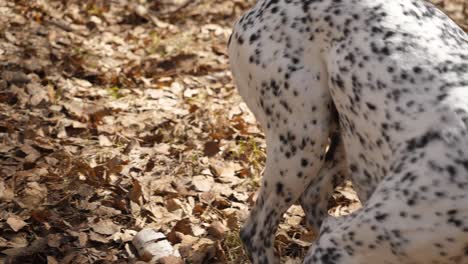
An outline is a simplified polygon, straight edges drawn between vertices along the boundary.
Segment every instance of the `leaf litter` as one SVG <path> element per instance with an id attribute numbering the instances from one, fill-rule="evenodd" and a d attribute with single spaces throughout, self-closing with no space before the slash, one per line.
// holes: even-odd
<path id="1" fill-rule="evenodd" d="M 30 1 L 0 1 L 0 150 L 0 263 L 247 263 L 238 234 L 239 228 L 256 196 L 265 160 L 265 139 L 254 118 L 236 92 L 229 70 L 226 46 L 232 23 L 247 8 L 253 4 L 253 0 L 222 1 L 218 0 L 111 1 L 46 0 Z M 302 209 L 296 205 L 287 212 L 277 235 L 277 249 L 284 257 L 284 263 L 296 263 L 304 255 L 314 236 L 304 226 Z M 337 217 L 359 208 L 359 203 L 349 184 L 337 189 L 329 212 Z M 462 25 L 467 24 L 468 4 L 462 0 L 437 0 L 438 4 Z"/>

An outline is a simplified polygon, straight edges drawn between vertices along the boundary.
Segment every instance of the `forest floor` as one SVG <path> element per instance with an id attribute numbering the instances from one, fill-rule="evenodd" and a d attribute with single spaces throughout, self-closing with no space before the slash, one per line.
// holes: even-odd
<path id="1" fill-rule="evenodd" d="M 135 263 L 147 261 L 149 256 L 140 256 L 132 243 L 133 236 L 144 228 L 151 228 L 165 235 L 166 245 L 182 256 L 165 258 L 165 263 L 210 263 L 246 263 L 246 258 L 238 237 L 238 230 L 255 198 L 265 160 L 265 140 L 254 118 L 238 95 L 229 72 L 226 45 L 233 21 L 254 2 L 250 0 L 204 0 L 120 1 L 0 0 L 0 263 Z M 292 263 L 303 256 L 314 236 L 304 227 L 302 209 L 293 205 L 280 225 L 276 247 L 286 262 Z M 346 187 L 335 192 L 332 214 L 341 215 L 358 208 L 359 203 L 350 188 Z M 437 1 L 459 23 L 468 25 L 468 4 L 465 0 Z"/>

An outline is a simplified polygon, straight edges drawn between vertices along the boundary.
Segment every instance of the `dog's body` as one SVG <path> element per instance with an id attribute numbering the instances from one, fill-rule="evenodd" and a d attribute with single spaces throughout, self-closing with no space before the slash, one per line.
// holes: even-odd
<path id="1" fill-rule="evenodd" d="M 277 263 L 273 248 L 274 234 L 281 216 L 300 196 L 310 224 L 321 233 L 305 260 L 310 263 L 468 263 L 468 37 L 453 21 L 430 4 L 419 0 L 259 0 L 256 5 L 237 22 L 230 40 L 229 51 L 232 70 L 240 93 L 265 131 L 267 142 L 267 162 L 260 195 L 240 235 L 254 263 Z M 334 186 L 345 175 L 350 178 L 364 207 L 347 217 L 321 224 L 327 215 L 327 202 Z M 323 153 L 329 137 L 333 137 L 336 129 L 339 136 L 331 157 Z"/>

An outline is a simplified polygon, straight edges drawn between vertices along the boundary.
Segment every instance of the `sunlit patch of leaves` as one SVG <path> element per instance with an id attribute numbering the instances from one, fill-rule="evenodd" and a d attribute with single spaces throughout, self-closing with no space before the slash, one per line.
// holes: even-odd
<path id="1" fill-rule="evenodd" d="M 9 71 L 21 81 L 0 80 L 0 185 L 0 209 L 6 221 L 0 221 L 0 262 L 17 263 L 125 263 L 137 261 L 131 238 L 142 228 L 151 227 L 167 237 L 173 247 L 184 248 L 189 255 L 218 252 L 218 244 L 221 248 L 222 263 L 248 263 L 238 234 L 240 225 L 255 199 L 265 162 L 265 141 L 253 119 L 241 105 L 230 76 L 225 48 L 233 21 L 255 0 L 145 1 L 70 0 L 27 1 L 19 0 L 0 3 L 0 24 L 6 24 L 0 36 L 0 57 L 8 62 L 0 68 Z M 277 240 L 281 253 L 288 256 L 301 256 L 305 247 L 296 236 L 289 234 Z M 338 203 L 332 215 L 340 215 L 354 205 L 349 203 L 355 195 L 343 189 L 335 199 Z M 283 229 L 290 225 L 297 226 L 297 216 L 289 215 L 282 223 Z M 214 223 L 218 224 L 219 237 L 209 233 Z M 170 232 L 178 223 L 182 228 Z M 191 257 L 180 261 L 191 262 Z"/>

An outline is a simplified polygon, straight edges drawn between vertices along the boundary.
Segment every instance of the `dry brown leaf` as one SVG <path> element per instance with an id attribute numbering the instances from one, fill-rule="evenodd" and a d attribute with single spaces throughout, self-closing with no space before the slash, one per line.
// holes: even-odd
<path id="1" fill-rule="evenodd" d="M 219 142 L 215 141 L 209 141 L 205 143 L 204 148 L 204 155 L 210 157 L 214 156 L 220 151 L 220 147 Z"/>
<path id="2" fill-rule="evenodd" d="M 129 194 L 130 200 L 140 205 L 142 204 L 143 200 L 143 195 L 142 197 L 143 192 L 142 191 L 142 187 L 139 181 L 135 179 L 132 179 L 132 188 Z"/>
<path id="3" fill-rule="evenodd" d="M 38 151 L 33 147 L 29 145 L 24 145 L 21 147 L 21 151 L 23 151 L 27 156 L 25 157 L 25 161 L 31 163 L 36 161 L 41 155 L 39 151 Z"/>
<path id="4" fill-rule="evenodd" d="M 21 207 L 32 209 L 38 209 L 47 195 L 48 191 L 45 185 L 42 185 L 36 182 L 31 182 L 26 184 L 26 188 L 24 190 L 24 196 L 19 199 L 19 203 Z"/>
<path id="5" fill-rule="evenodd" d="M 110 147 L 114 144 L 112 142 L 107 136 L 103 135 L 99 135 L 98 139 L 99 141 L 99 145 L 103 147 Z"/>
<path id="6" fill-rule="evenodd" d="M 213 241 L 209 239 L 201 238 L 193 245 L 192 246 L 193 253 L 188 259 L 193 263 L 203 263 L 203 261 L 208 261 L 213 262 L 213 261 L 217 254 L 216 255 L 217 250 L 216 243 Z"/>
<path id="7" fill-rule="evenodd" d="M 47 264 L 59 264 L 59 261 L 58 263 L 57 259 L 52 256 L 47 256 Z"/>
<path id="8" fill-rule="evenodd" d="M 88 241 L 88 235 L 84 232 L 80 232 L 78 236 L 78 239 L 80 247 L 85 247 Z"/>
<path id="9" fill-rule="evenodd" d="M 184 218 L 176 223 L 171 232 L 177 232 L 181 233 L 185 235 L 194 235 L 193 229 L 192 228 L 192 224 L 189 218 Z"/>
<path id="10" fill-rule="evenodd" d="M 166 207 L 168 210 L 168 211 L 172 212 L 176 210 L 182 209 L 183 208 L 182 203 L 179 199 L 168 199 L 166 202 Z"/>
<path id="11" fill-rule="evenodd" d="M 104 244 L 109 242 L 111 239 L 111 237 L 102 235 L 91 231 L 90 233 L 89 231 L 89 239 L 96 242 L 104 243 Z"/>
<path id="12" fill-rule="evenodd" d="M 290 243 L 290 238 L 286 231 L 284 230 L 280 230 L 276 235 L 276 240 L 280 241 L 281 242 L 286 244 Z"/>
<path id="13" fill-rule="evenodd" d="M 208 192 L 212 187 L 214 183 L 214 179 L 212 177 L 200 175 L 198 176 L 194 176 L 192 180 L 192 183 L 195 188 L 195 190 L 203 192 Z"/>
<path id="14" fill-rule="evenodd" d="M 29 256 L 33 254 L 38 252 L 42 252 L 46 249 L 47 245 L 47 240 L 44 238 L 40 238 L 40 237 L 35 240 L 30 245 L 26 247 L 22 247 L 7 249 L 2 251 L 2 253 L 11 257 L 14 257 Z"/>
<path id="15" fill-rule="evenodd" d="M 211 166 L 214 170 L 219 179 L 224 183 L 237 183 L 241 180 L 239 178 L 235 176 L 237 171 L 239 171 L 243 168 L 240 164 L 233 162 L 225 162 L 217 160 L 212 160 L 211 162 Z"/>
<path id="16" fill-rule="evenodd" d="M 7 223 L 13 231 L 17 232 L 18 231 L 24 227 L 28 225 L 23 219 L 18 216 L 14 215 L 11 215 L 11 216 L 7 218 Z"/>
<path id="17" fill-rule="evenodd" d="M 9 240 L 3 239 L 5 238 L 0 238 L 0 244 L 2 247 L 9 248 L 23 248 L 28 246 L 29 245 L 27 237 L 27 234 L 23 232 L 19 232 L 14 235 L 9 237 Z"/>
<path id="18" fill-rule="evenodd" d="M 47 237 L 47 242 L 48 246 L 53 248 L 57 248 L 61 246 L 61 243 L 62 235 L 58 234 L 49 234 Z"/>
<path id="19" fill-rule="evenodd" d="M 48 93 L 47 88 L 35 82 L 27 84 L 26 89 L 28 93 L 30 96 L 30 104 L 34 106 L 38 106 L 40 104 L 44 102 L 48 102 L 49 101 L 49 97 Z"/>
<path id="20" fill-rule="evenodd" d="M 14 193 L 12 189 L 8 186 L 5 183 L 1 178 L 0 180 L 0 200 L 5 201 L 11 201 L 14 197 Z"/>
<path id="21" fill-rule="evenodd" d="M 213 204 L 217 209 L 222 210 L 226 208 L 228 208 L 232 206 L 232 204 L 230 200 L 223 197 L 217 196 L 213 203 Z"/>
<path id="22" fill-rule="evenodd" d="M 219 221 L 215 221 L 209 226 L 207 230 L 209 234 L 217 239 L 223 239 L 227 231 L 227 227 L 222 223 Z"/>
<path id="23" fill-rule="evenodd" d="M 95 223 L 91 223 L 90 226 L 95 232 L 104 235 L 112 235 L 118 232 L 120 232 L 121 226 L 118 225 L 113 222 L 113 221 L 109 219 L 105 219 Z"/>
<path id="24" fill-rule="evenodd" d="M 227 227 L 231 230 L 235 230 L 239 228 L 239 220 L 238 216 L 234 213 L 229 213 L 231 214 L 228 214 L 226 218 L 227 218 Z"/>
<path id="25" fill-rule="evenodd" d="M 124 232 L 115 233 L 112 238 L 114 241 L 122 243 L 123 241 L 123 243 L 131 241 L 137 233 L 137 232 L 133 230 L 126 229 L 122 231 Z"/>
<path id="26" fill-rule="evenodd" d="M 159 263 L 164 264 L 183 264 L 185 263 L 183 259 L 180 257 L 171 256 L 167 256 L 159 259 Z"/>

